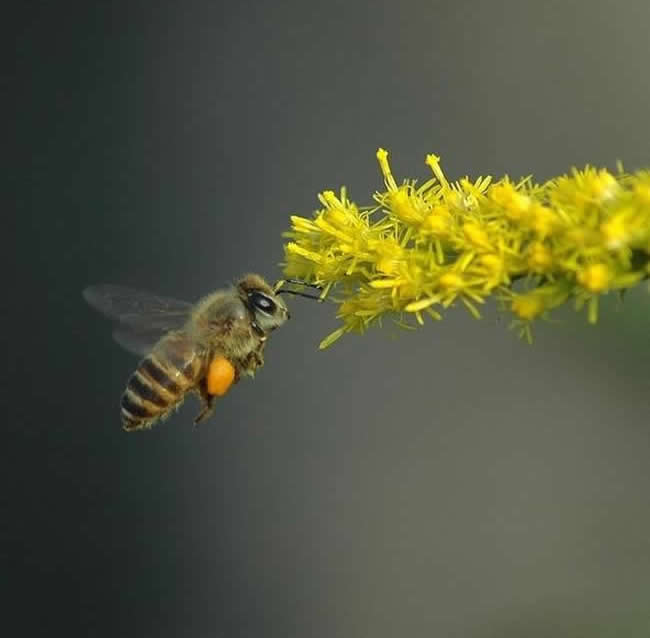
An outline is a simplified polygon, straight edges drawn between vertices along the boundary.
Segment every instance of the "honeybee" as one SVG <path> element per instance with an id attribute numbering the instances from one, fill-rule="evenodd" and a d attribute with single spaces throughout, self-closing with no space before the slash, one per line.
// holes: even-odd
<path id="1" fill-rule="evenodd" d="M 189 392 L 197 393 L 203 407 L 193 422 L 199 423 L 212 414 L 216 398 L 223 395 L 244 376 L 252 376 L 264 363 L 263 352 L 268 336 L 290 318 L 290 313 L 279 293 L 289 293 L 311 298 L 320 298 L 291 288 L 282 288 L 286 284 L 317 286 L 294 280 L 284 280 L 271 287 L 259 274 L 247 274 L 229 288 L 218 290 L 204 297 L 195 304 L 115 285 L 90 286 L 83 291 L 83 296 L 92 307 L 117 323 L 112 336 L 124 349 L 144 357 L 129 379 L 121 399 L 121 423 L 126 431 L 148 429 L 180 405 Z"/>

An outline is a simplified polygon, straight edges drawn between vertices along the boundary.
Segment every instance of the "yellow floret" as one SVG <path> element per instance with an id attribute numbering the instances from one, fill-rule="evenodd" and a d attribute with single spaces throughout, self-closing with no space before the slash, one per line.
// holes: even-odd
<path id="1" fill-rule="evenodd" d="M 606 264 L 600 263 L 594 263 L 577 272 L 577 281 L 586 289 L 593 293 L 597 293 L 602 292 L 608 288 L 612 277 L 610 269 Z"/>
<path id="2" fill-rule="evenodd" d="M 516 296 L 513 300 L 511 306 L 512 311 L 520 318 L 526 320 L 531 320 L 536 318 L 544 311 L 545 307 L 544 302 L 541 296 L 533 294 Z"/>

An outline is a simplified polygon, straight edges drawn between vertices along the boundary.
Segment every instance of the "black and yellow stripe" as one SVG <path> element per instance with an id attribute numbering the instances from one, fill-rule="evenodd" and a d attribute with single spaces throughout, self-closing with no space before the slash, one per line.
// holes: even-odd
<path id="1" fill-rule="evenodd" d="M 150 429 L 156 420 L 167 415 L 183 398 L 185 394 L 195 386 L 202 369 L 202 364 L 187 340 L 177 337 L 162 340 L 150 355 L 142 360 L 137 370 L 131 375 L 121 399 L 121 411 L 122 425 L 125 430 Z"/>

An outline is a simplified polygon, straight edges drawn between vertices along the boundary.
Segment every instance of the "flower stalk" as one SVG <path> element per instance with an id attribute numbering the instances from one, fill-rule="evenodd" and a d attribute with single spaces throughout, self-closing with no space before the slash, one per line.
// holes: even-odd
<path id="1" fill-rule="evenodd" d="M 589 323 L 597 322 L 599 297 L 609 292 L 626 290 L 650 276 L 650 170 L 626 175 L 620 166 L 615 174 L 588 166 L 537 185 L 530 176 L 515 182 L 506 176 L 496 181 L 489 177 L 448 181 L 435 154 L 425 158 L 433 176 L 422 184 L 408 179 L 399 183 L 393 175 L 386 150 L 378 149 L 377 157 L 385 188 L 375 193 L 372 206 L 359 207 L 349 199 L 345 188 L 319 194 L 321 208 L 310 218 L 292 215 L 283 265 L 285 276 L 323 286 L 323 294 L 337 302 L 341 326 L 319 344 L 323 349 L 348 332 L 361 333 L 387 316 L 403 327 L 425 324 L 425 319 L 440 320 L 445 309 L 461 303 L 474 317 L 480 318 L 480 307 L 491 297 L 497 300 L 501 309 L 511 314 L 520 335 L 531 340 L 531 323 L 559 306 L 573 301 L 576 309 L 586 308 Z"/>

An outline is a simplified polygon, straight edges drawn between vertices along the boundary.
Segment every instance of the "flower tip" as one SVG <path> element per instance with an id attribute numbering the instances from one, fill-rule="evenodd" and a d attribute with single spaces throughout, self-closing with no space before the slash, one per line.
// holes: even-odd
<path id="1" fill-rule="evenodd" d="M 388 159 L 388 153 L 385 149 L 379 148 L 376 153 L 376 157 L 380 166 L 380 169 L 384 177 L 385 184 L 389 191 L 393 191 L 397 189 L 397 185 L 391 171 Z"/>
<path id="2" fill-rule="evenodd" d="M 533 293 L 516 296 L 512 301 L 511 306 L 512 311 L 522 320 L 529 321 L 538 317 L 544 310 L 544 304 L 542 299 L 540 296 Z"/>
<path id="3" fill-rule="evenodd" d="M 326 337 L 320 342 L 319 347 L 320 350 L 324 350 L 328 348 L 343 335 L 346 331 L 345 327 L 341 327 Z"/>
<path id="4" fill-rule="evenodd" d="M 434 154 L 427 154 L 426 157 L 425 163 L 431 167 L 436 166 L 439 164 L 440 160 L 440 156 L 438 156 Z"/>
<path id="5" fill-rule="evenodd" d="M 593 293 L 600 293 L 605 291 L 609 286 L 611 279 L 611 272 L 607 265 L 602 263 L 596 263 L 590 265 L 577 273 L 577 279 L 580 284 L 589 291 Z"/>
<path id="6" fill-rule="evenodd" d="M 440 166 L 440 156 L 433 154 L 428 154 L 426 157 L 425 163 L 429 166 L 433 173 L 435 177 L 443 188 L 446 190 L 448 187 L 448 183 Z"/>

